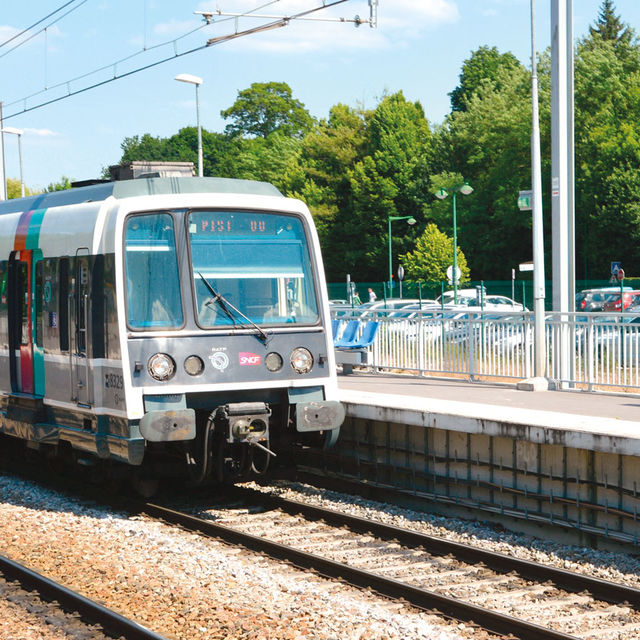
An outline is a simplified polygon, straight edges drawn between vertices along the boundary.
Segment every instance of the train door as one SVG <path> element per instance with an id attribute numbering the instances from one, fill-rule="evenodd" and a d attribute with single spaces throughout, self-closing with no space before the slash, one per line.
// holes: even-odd
<path id="1" fill-rule="evenodd" d="M 44 363 L 42 343 L 42 299 L 43 285 L 42 254 L 40 250 L 21 250 L 12 252 L 8 266 L 8 283 L 7 298 L 9 318 L 10 374 L 12 391 L 26 394 L 44 396 Z"/>
<path id="2" fill-rule="evenodd" d="M 88 253 L 88 249 L 83 248 L 76 251 L 75 270 L 72 290 L 70 296 L 70 321 L 69 325 L 70 337 L 71 377 L 72 387 L 75 391 L 74 400 L 81 405 L 89 406 L 91 403 L 88 343 L 90 292 L 90 269 Z"/>

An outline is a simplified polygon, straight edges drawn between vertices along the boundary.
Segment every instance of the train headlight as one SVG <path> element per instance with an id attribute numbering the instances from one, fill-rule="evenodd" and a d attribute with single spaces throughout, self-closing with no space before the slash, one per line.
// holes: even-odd
<path id="1" fill-rule="evenodd" d="M 278 353 L 274 352 L 269 352 L 265 358 L 265 364 L 267 369 L 271 372 L 276 372 L 282 369 L 283 365 L 283 359 Z"/>
<path id="2" fill-rule="evenodd" d="M 291 366 L 297 373 L 302 374 L 310 372 L 313 366 L 313 356 L 306 348 L 298 347 L 292 353 L 290 359 Z"/>
<path id="3" fill-rule="evenodd" d="M 175 363 L 169 355 L 161 353 L 157 353 L 149 359 L 147 367 L 150 374 L 153 378 L 159 381 L 165 381 L 170 379 L 175 374 Z"/>
<path id="4" fill-rule="evenodd" d="M 201 358 L 196 355 L 192 355 L 187 357 L 184 363 L 185 370 L 189 375 L 193 376 L 197 376 L 201 374 L 204 370 L 204 363 Z"/>

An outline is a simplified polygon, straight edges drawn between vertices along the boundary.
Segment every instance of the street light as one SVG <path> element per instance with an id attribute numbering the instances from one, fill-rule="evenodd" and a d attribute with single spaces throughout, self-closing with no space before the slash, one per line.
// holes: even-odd
<path id="1" fill-rule="evenodd" d="M 24 132 L 23 130 L 12 127 L 5 127 L 1 129 L 0 128 L 0 132 L 3 133 L 13 134 L 18 136 L 18 149 L 19 157 L 20 177 L 21 193 L 21 197 L 25 197 L 25 189 L 23 177 L 23 168 L 21 146 L 21 138 Z"/>
<path id="2" fill-rule="evenodd" d="M 416 220 L 411 216 L 388 216 L 388 241 L 389 283 L 389 290 L 392 294 L 392 245 L 391 222 L 399 220 L 407 220 L 407 224 L 412 225 L 416 225 Z"/>
<path id="3" fill-rule="evenodd" d="M 175 80 L 195 85 L 196 95 L 197 124 L 198 136 L 198 176 L 203 178 L 203 160 L 202 137 L 200 121 L 199 91 L 199 87 L 203 82 L 202 78 L 189 74 L 180 74 L 175 77 Z"/>
<path id="4" fill-rule="evenodd" d="M 453 213 L 453 271 L 452 275 L 454 291 L 454 304 L 457 304 L 457 284 L 458 280 L 457 267 L 457 241 L 456 198 L 457 192 L 467 195 L 472 194 L 473 188 L 466 182 L 450 189 L 452 193 Z M 437 198 L 442 200 L 450 194 L 446 189 L 442 188 L 435 194 Z"/>

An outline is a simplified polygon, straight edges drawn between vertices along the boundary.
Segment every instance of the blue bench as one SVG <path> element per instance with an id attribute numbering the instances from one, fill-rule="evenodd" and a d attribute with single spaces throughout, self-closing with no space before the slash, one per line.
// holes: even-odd
<path id="1" fill-rule="evenodd" d="M 360 326 L 360 322 L 356 320 L 348 321 L 340 338 L 334 340 L 334 347 L 338 348 L 347 347 L 356 341 L 358 333 Z"/>
<path id="2" fill-rule="evenodd" d="M 334 341 L 336 364 L 342 365 L 342 370 L 344 374 L 349 374 L 353 372 L 353 365 L 368 365 L 370 354 L 368 348 L 374 343 L 381 325 L 377 322 L 360 323 L 359 321 L 352 321 L 347 324 L 340 340 Z M 361 325 L 364 325 L 360 337 L 357 337 Z M 345 338 L 345 333 L 347 338 L 352 337 L 348 341 Z M 350 326 L 352 323 L 356 326 Z"/>
<path id="3" fill-rule="evenodd" d="M 365 349 L 372 345 L 374 342 L 379 330 L 379 322 L 367 322 L 365 325 L 360 338 L 345 345 L 340 348 L 355 349 Z"/>

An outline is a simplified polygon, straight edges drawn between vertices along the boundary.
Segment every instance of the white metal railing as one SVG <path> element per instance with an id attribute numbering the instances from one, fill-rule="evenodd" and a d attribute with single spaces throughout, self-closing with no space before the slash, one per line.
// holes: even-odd
<path id="1" fill-rule="evenodd" d="M 358 318 L 357 308 L 339 317 L 343 325 L 351 319 L 380 323 L 378 335 L 370 350 L 369 362 L 373 371 L 405 371 L 425 375 L 463 376 L 471 379 L 504 380 L 525 378 L 533 376 L 533 329 L 534 317 L 532 312 L 506 312 L 490 310 L 432 309 L 417 312 L 409 318 L 394 314 L 374 313 Z M 547 377 L 565 388 L 608 389 L 636 392 L 640 389 L 640 315 L 591 313 L 548 313 L 545 318 L 547 361 Z"/>

